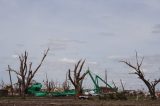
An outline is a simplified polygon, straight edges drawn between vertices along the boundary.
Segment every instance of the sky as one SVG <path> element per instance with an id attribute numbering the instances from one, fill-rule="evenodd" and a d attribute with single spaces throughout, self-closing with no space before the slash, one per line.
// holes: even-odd
<path id="1" fill-rule="evenodd" d="M 160 78 L 160 51 L 159 47 L 160 43 L 160 1 L 158 0 L 0 0 L 0 46 L 1 50 L 0 57 L 0 80 L 4 80 L 5 82 L 9 82 L 9 78 L 7 70 L 7 65 L 10 65 L 14 69 L 18 70 L 19 63 L 18 56 L 22 54 L 26 50 L 29 54 L 29 61 L 33 62 L 33 69 L 37 66 L 41 59 L 45 50 L 50 47 L 49 53 L 44 62 L 44 63 L 36 75 L 35 80 L 42 82 L 47 74 L 49 79 L 59 82 L 64 82 L 66 74 L 69 69 L 73 70 L 76 63 L 79 59 L 87 59 L 83 69 L 83 73 L 89 67 L 92 72 L 104 78 L 105 69 L 107 70 L 108 76 L 108 83 L 112 85 L 113 80 L 117 86 L 120 87 L 120 78 L 123 82 L 126 89 L 140 89 L 145 88 L 144 84 L 136 76 L 128 73 L 134 71 L 124 64 L 119 62 L 121 60 L 126 60 L 131 61 L 134 65 L 135 61 L 135 51 L 137 51 L 140 57 L 144 56 L 143 69 L 147 78 L 150 79 Z M 88 87 L 88 83 L 92 83 L 87 76 L 83 86 Z M 13 73 L 13 80 L 16 81 L 16 77 Z M 160 86 L 156 88 L 160 90 Z"/>

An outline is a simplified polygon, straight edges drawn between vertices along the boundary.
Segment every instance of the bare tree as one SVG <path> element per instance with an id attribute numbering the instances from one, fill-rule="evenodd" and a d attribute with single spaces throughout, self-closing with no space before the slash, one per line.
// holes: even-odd
<path id="1" fill-rule="evenodd" d="M 73 79 L 71 76 L 71 71 L 69 68 L 69 74 L 68 75 L 69 79 L 75 88 L 77 95 L 77 96 L 82 94 L 82 86 L 83 80 L 87 73 L 83 73 L 81 76 L 81 73 L 82 69 L 85 62 L 85 59 L 81 64 L 81 60 L 79 60 L 77 64 L 76 64 L 73 72 L 74 74 L 73 75 Z"/>
<path id="2" fill-rule="evenodd" d="M 66 78 L 62 85 L 62 86 L 65 92 L 66 91 L 70 89 L 70 84 L 68 80 L 68 71 L 66 74 Z"/>
<path id="3" fill-rule="evenodd" d="M 46 80 L 43 81 L 46 88 L 47 93 L 48 92 L 50 92 L 54 91 L 57 86 L 53 80 L 49 81 L 47 74 L 46 75 Z"/>
<path id="4" fill-rule="evenodd" d="M 46 74 L 46 81 L 44 81 L 45 87 L 46 85 L 46 89 L 49 93 L 51 89 L 50 83 L 48 79 L 47 72 Z"/>
<path id="5" fill-rule="evenodd" d="M 134 69 L 133 75 L 134 74 L 135 74 L 139 77 L 138 78 L 142 80 L 147 87 L 149 91 L 151 98 L 152 99 L 154 99 L 152 100 L 156 99 L 155 90 L 156 85 L 160 82 L 160 78 L 158 79 L 153 80 L 155 81 L 150 81 L 150 79 L 146 79 L 144 74 L 141 68 L 144 58 L 145 57 L 140 58 L 142 59 L 140 60 L 137 53 L 136 51 L 136 65 L 131 64 L 130 62 L 126 60 L 127 61 L 122 60 L 121 62 L 125 63 L 127 65 L 133 69 Z"/>
<path id="6" fill-rule="evenodd" d="M 0 89 L 3 89 L 5 86 L 5 84 L 3 80 L 1 80 L 0 85 Z"/>
<path id="7" fill-rule="evenodd" d="M 65 92 L 66 91 L 70 89 L 69 82 L 68 81 L 64 81 L 62 85 L 62 86 Z"/>
<path id="8" fill-rule="evenodd" d="M 8 70 L 9 70 L 16 73 L 18 80 L 20 90 L 20 94 L 22 94 L 22 96 L 25 96 L 26 89 L 28 88 L 32 80 L 37 72 L 41 66 L 43 62 L 46 57 L 49 50 L 49 47 L 44 53 L 44 54 L 38 66 L 34 69 L 32 69 L 32 62 L 28 62 L 28 54 L 25 50 L 25 53 L 19 56 L 19 60 L 20 64 L 19 70 L 17 70 L 11 69 L 9 65 L 8 66 Z"/>

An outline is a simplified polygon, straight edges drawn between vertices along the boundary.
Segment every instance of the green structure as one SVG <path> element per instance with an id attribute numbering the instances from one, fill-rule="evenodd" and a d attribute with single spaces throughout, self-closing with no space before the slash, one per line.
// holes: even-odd
<path id="1" fill-rule="evenodd" d="M 105 81 L 99 76 L 95 74 L 95 77 L 93 77 L 89 69 L 86 71 L 87 75 L 88 73 L 91 79 L 94 84 L 95 89 L 94 87 L 94 89 L 95 93 L 99 94 L 103 92 L 101 92 L 101 87 L 99 85 L 99 81 L 101 81 L 105 84 L 106 88 L 111 89 L 111 90 L 116 92 L 117 90 L 117 88 L 113 88 Z"/>
<path id="2" fill-rule="evenodd" d="M 34 84 L 30 87 L 28 88 L 26 93 L 37 97 L 43 97 L 48 95 L 53 96 L 72 96 L 76 94 L 76 91 L 74 90 L 69 90 L 61 92 L 56 91 L 58 92 L 47 92 L 41 91 L 42 85 L 41 83 L 36 83 Z"/>
<path id="3" fill-rule="evenodd" d="M 58 92 L 49 92 L 41 91 L 42 85 L 41 83 L 36 83 L 34 84 L 26 90 L 26 93 L 29 94 L 39 97 L 48 96 L 46 95 L 55 96 L 72 96 L 76 95 L 76 91 L 74 90 L 67 90 L 62 92 L 56 91 Z M 102 92 L 101 87 L 99 85 L 99 81 L 103 82 L 105 84 L 106 88 L 111 89 L 111 90 L 116 92 L 117 89 L 116 88 L 112 88 L 109 84 L 100 77 L 97 75 L 96 74 L 94 78 L 89 69 L 86 71 L 87 75 L 88 73 L 91 79 L 94 84 L 94 92 L 97 94 L 101 94 Z"/>
<path id="4" fill-rule="evenodd" d="M 27 89 L 27 94 L 29 94 L 40 97 L 41 97 L 45 96 L 49 93 L 41 91 L 42 85 L 41 83 L 36 83 L 34 84 L 30 87 Z"/>

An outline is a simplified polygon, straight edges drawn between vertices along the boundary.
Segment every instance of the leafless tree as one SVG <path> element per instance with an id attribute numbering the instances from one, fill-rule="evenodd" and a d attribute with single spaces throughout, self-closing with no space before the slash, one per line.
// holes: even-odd
<path id="1" fill-rule="evenodd" d="M 46 89 L 49 93 L 51 89 L 50 83 L 48 79 L 47 72 L 46 74 L 46 81 L 44 81 L 44 85 L 46 86 Z"/>
<path id="2" fill-rule="evenodd" d="M 146 79 L 144 73 L 144 71 L 143 73 L 141 66 L 142 68 L 142 62 L 143 64 L 144 57 L 140 58 L 142 59 L 140 60 L 136 51 L 136 65 L 131 64 L 130 62 L 126 60 L 127 61 L 122 60 L 121 62 L 125 63 L 127 65 L 133 69 L 134 69 L 133 75 L 134 74 L 135 74 L 139 77 L 138 78 L 142 80 L 147 87 L 148 89 L 152 100 L 156 99 L 155 90 L 156 85 L 160 82 L 160 78 L 158 79 L 153 80 L 155 81 L 150 81 L 150 79 Z"/>
<path id="3" fill-rule="evenodd" d="M 87 73 L 83 73 L 81 76 L 81 73 L 82 69 L 85 62 L 85 59 L 81 64 L 81 60 L 79 60 L 77 64 L 76 64 L 74 69 L 73 72 L 74 73 L 72 78 L 71 74 L 71 70 L 69 68 L 69 74 L 68 75 L 69 79 L 75 88 L 76 92 L 77 92 L 77 96 L 82 94 L 82 86 L 83 80 Z"/>
<path id="4" fill-rule="evenodd" d="M 57 83 L 52 80 L 49 82 L 49 84 L 51 91 L 55 91 L 55 90 L 57 87 Z"/>
<path id="5" fill-rule="evenodd" d="M 46 57 L 49 50 L 49 47 L 44 53 L 44 54 L 38 66 L 34 69 L 32 69 L 32 62 L 28 62 L 28 54 L 25 50 L 25 53 L 19 56 L 19 60 L 20 64 L 19 66 L 19 70 L 15 70 L 11 68 L 10 67 L 8 64 L 8 70 L 12 71 L 12 72 L 16 73 L 19 85 L 20 93 L 22 96 L 25 96 L 26 89 L 30 86 L 32 80 L 37 72 L 41 66 L 43 62 Z"/>
<path id="6" fill-rule="evenodd" d="M 66 74 L 66 78 L 62 85 L 62 86 L 65 92 L 66 91 L 70 89 L 70 84 L 68 78 L 68 71 Z"/>
<path id="7" fill-rule="evenodd" d="M 5 86 L 5 84 L 3 80 L 1 80 L 0 85 L 0 89 L 3 89 Z"/>
<path id="8" fill-rule="evenodd" d="M 46 88 L 46 91 L 49 92 L 54 91 L 57 86 L 54 81 L 51 80 L 50 82 L 46 73 L 46 80 L 43 81 Z"/>
<path id="9" fill-rule="evenodd" d="M 66 91 L 70 89 L 69 82 L 68 81 L 64 81 L 62 85 L 62 86 L 65 92 Z"/>

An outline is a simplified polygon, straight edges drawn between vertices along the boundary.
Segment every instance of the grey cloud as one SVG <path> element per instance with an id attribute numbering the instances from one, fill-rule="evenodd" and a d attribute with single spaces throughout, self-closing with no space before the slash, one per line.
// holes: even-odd
<path id="1" fill-rule="evenodd" d="M 139 55 L 139 58 L 138 58 L 140 62 L 143 56 L 144 57 L 143 64 L 142 63 L 142 68 L 145 72 L 149 73 L 153 73 L 151 74 L 156 73 L 157 73 L 158 69 L 159 71 L 160 64 L 159 66 L 160 60 L 160 54 L 155 54 L 157 55 L 143 55 L 145 56 Z M 134 56 L 130 56 L 132 57 L 129 57 L 125 59 L 123 59 L 131 62 L 132 65 L 133 63 L 136 67 L 136 57 Z"/>
<path id="2" fill-rule="evenodd" d="M 158 24 L 154 26 L 152 32 L 152 33 L 157 34 L 159 34 L 160 32 L 160 24 Z"/>
<path id="3" fill-rule="evenodd" d="M 60 40 L 49 40 L 49 43 L 48 41 L 47 46 L 53 48 L 57 50 L 59 50 L 67 48 L 68 44 L 64 41 Z"/>
<path id="4" fill-rule="evenodd" d="M 121 68 L 123 64 L 119 64 L 118 61 L 122 59 L 130 59 L 132 63 L 132 59 L 128 57 L 123 56 L 129 55 L 131 50 L 132 51 L 139 47 L 143 54 L 147 54 L 159 52 L 158 46 L 159 42 L 156 37 L 152 37 L 148 38 L 146 35 L 148 27 L 147 26 L 153 25 L 159 21 L 159 15 L 154 13 L 158 13 L 160 9 L 156 8 L 156 12 L 150 7 L 143 5 L 146 0 L 138 1 L 133 1 L 121 0 L 116 3 L 114 3 L 118 1 L 112 0 L 104 0 L 100 2 L 94 0 L 84 1 L 78 0 L 76 1 L 72 0 L 64 1 L 66 0 L 42 1 L 33 1 L 31 0 L 27 1 L 15 0 L 17 1 L 5 0 L 0 0 L 0 27 L 1 43 L 0 43 L 2 51 L 0 56 L 2 57 L 0 61 L 1 65 L 0 69 L 5 70 L 8 64 L 14 67 L 17 58 L 17 54 L 23 53 L 23 50 L 29 50 L 29 57 L 33 55 L 34 56 L 30 58 L 36 57 L 33 61 L 40 59 L 41 55 L 37 52 L 45 49 L 50 46 L 49 56 L 51 57 L 45 59 L 47 64 L 42 65 L 45 67 L 44 72 L 49 71 L 53 73 L 50 73 L 51 77 L 57 77 L 57 79 L 61 79 L 58 75 L 64 75 L 64 71 L 75 65 L 66 64 L 67 61 L 72 61 L 75 57 L 78 58 L 85 57 L 87 61 L 88 58 L 96 60 L 94 61 L 89 61 L 88 66 L 92 64 L 91 68 L 94 70 L 103 70 L 107 66 L 113 69 L 111 73 L 119 75 Z M 152 70 L 157 69 L 158 71 L 160 60 L 160 56 L 145 56 L 144 64 L 145 68 L 148 67 L 147 70 Z M 152 27 L 153 33 L 157 35 L 160 33 L 160 23 L 154 26 L 156 27 Z M 72 60 L 63 59 L 64 62 L 53 62 L 50 60 L 55 60 L 61 57 L 66 57 Z M 146 42 L 151 39 L 154 43 L 156 38 L 157 43 L 152 44 L 146 44 Z M 158 2 L 152 1 L 156 4 L 159 8 Z M 133 52 L 133 61 L 135 60 L 135 56 Z M 117 78 L 119 82 L 119 77 L 117 76 L 112 78 Z M 153 4 L 150 0 L 149 5 Z M 110 59 L 103 58 L 107 56 Z M 41 77 L 37 76 L 42 80 L 43 76 Z M 46 61 L 51 61 L 50 64 Z M 6 56 L 7 58 L 3 58 Z M 56 73 L 60 73 L 57 75 Z"/>
<path id="5" fill-rule="evenodd" d="M 98 35 L 101 36 L 106 36 L 104 37 L 109 36 L 115 36 L 115 34 L 114 33 L 104 32 L 99 32 Z"/>
<path id="6" fill-rule="evenodd" d="M 153 30 L 152 33 L 156 34 L 160 33 L 160 30 Z"/>
<path id="7" fill-rule="evenodd" d="M 125 57 L 127 56 L 117 55 L 110 55 L 112 56 L 108 56 L 107 58 L 113 60 L 119 61 L 121 59 L 127 58 Z"/>
<path id="8" fill-rule="evenodd" d="M 19 43 L 15 45 L 18 47 L 24 47 L 26 45 Z"/>
<path id="9" fill-rule="evenodd" d="M 160 24 L 158 24 L 153 27 L 155 28 L 160 28 Z"/>
<path id="10" fill-rule="evenodd" d="M 74 63 L 78 62 L 78 59 L 71 59 L 67 58 L 63 58 L 58 60 L 61 62 L 70 63 Z M 98 63 L 95 61 L 88 61 L 85 63 L 95 65 Z"/>
<path id="11" fill-rule="evenodd" d="M 66 39 L 49 39 L 47 43 L 42 46 L 46 46 L 52 49 L 57 50 L 64 50 L 68 48 L 72 47 L 76 44 L 84 44 L 87 42 L 85 41 L 76 40 Z"/>
<path id="12" fill-rule="evenodd" d="M 145 60 L 152 64 L 159 64 L 160 62 L 160 54 L 158 54 L 156 55 L 144 56 Z"/>
<path id="13" fill-rule="evenodd" d="M 106 19 L 112 17 L 109 15 L 105 15 L 101 16 L 102 19 Z"/>
<path id="14" fill-rule="evenodd" d="M 86 43 L 86 41 L 74 40 L 67 40 L 67 42 L 71 42 L 75 43 L 82 44 Z"/>
<path id="15" fill-rule="evenodd" d="M 141 60 L 143 56 L 144 58 L 143 63 L 152 64 L 152 65 L 155 64 L 159 64 L 160 62 L 160 54 L 150 55 L 146 55 L 138 54 L 139 61 L 140 60 Z M 136 56 L 129 56 L 131 57 L 121 58 L 123 59 L 130 60 L 128 61 L 136 62 Z"/>

